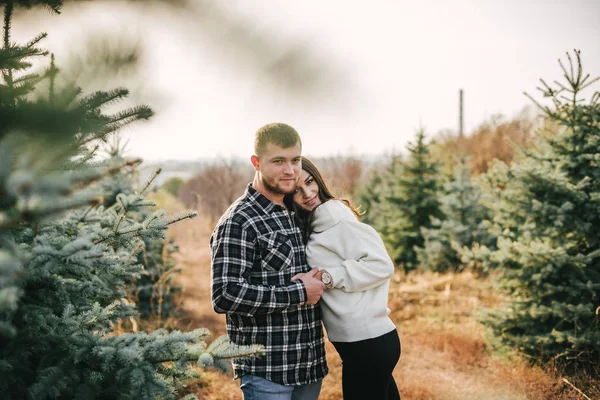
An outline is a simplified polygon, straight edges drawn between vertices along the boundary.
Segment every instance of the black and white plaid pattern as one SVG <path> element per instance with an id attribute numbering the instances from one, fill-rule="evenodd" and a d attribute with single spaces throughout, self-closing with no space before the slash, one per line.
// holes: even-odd
<path id="1" fill-rule="evenodd" d="M 244 195 L 234 202 L 220 219 L 210 239 L 212 270 L 212 302 L 214 311 L 227 314 L 227 332 L 232 342 L 243 345 L 262 344 L 266 346 L 266 356 L 233 363 L 236 378 L 246 374 L 259 376 L 280 384 L 289 385 L 300 385 L 314 382 L 327 374 L 323 333 L 319 308 L 314 305 L 305 305 L 306 292 L 301 281 L 290 282 L 295 274 L 308 271 L 301 231 L 293 221 L 293 215 L 283 207 L 273 203 L 249 185 Z"/>

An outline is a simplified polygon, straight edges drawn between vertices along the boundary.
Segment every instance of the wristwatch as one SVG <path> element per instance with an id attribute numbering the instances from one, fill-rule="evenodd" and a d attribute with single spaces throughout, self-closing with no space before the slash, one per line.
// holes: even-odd
<path id="1" fill-rule="evenodd" d="M 329 289 L 333 288 L 333 282 L 331 274 L 325 270 L 321 270 L 321 281 L 324 283 L 326 288 Z"/>

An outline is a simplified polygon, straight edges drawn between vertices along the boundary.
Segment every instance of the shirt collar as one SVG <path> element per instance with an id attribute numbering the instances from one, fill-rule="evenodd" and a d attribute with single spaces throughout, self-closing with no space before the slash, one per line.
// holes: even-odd
<path id="1" fill-rule="evenodd" d="M 285 207 L 274 203 L 265 196 L 252 187 L 252 183 L 249 183 L 246 189 L 245 195 L 248 200 L 256 205 L 267 213 L 270 213 L 274 211 L 288 211 Z"/>

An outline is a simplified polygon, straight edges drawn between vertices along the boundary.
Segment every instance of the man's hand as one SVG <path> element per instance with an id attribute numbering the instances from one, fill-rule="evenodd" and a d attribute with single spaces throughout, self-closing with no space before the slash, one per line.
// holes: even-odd
<path id="1" fill-rule="evenodd" d="M 303 275 L 299 278 L 296 278 L 302 281 L 305 287 L 307 293 L 307 297 L 306 304 L 316 304 L 319 300 L 323 293 L 325 286 L 321 281 L 315 277 L 318 273 L 320 279 L 320 270 L 317 268 L 315 268 L 310 271 L 304 274 L 298 274 L 291 279 L 296 280 L 295 278 L 299 275 Z"/>
<path id="2" fill-rule="evenodd" d="M 304 276 L 307 274 L 305 273 L 299 273 L 295 275 L 291 278 L 291 281 L 294 281 L 299 280 Z"/>
<path id="3" fill-rule="evenodd" d="M 300 280 L 304 275 L 305 277 L 306 273 L 298 273 L 291 278 L 291 282 L 292 281 Z M 318 270 L 318 273 L 314 275 L 315 279 L 320 280 L 321 280 L 322 272 L 318 267 L 313 268 L 313 270 Z"/>
<path id="4" fill-rule="evenodd" d="M 315 279 L 320 280 L 318 281 L 322 281 L 322 272 L 321 270 L 317 270 L 319 271 L 314 275 Z"/>

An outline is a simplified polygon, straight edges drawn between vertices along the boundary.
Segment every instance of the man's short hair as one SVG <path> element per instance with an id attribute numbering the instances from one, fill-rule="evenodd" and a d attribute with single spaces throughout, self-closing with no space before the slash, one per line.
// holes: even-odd
<path id="1" fill-rule="evenodd" d="M 270 123 L 260 128 L 255 134 L 254 149 L 255 155 L 260 156 L 265 152 L 267 144 L 270 143 L 274 144 L 282 148 L 288 148 L 294 146 L 298 143 L 302 145 L 300 137 L 297 131 L 292 127 L 283 123 Z"/>

